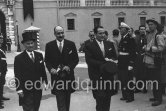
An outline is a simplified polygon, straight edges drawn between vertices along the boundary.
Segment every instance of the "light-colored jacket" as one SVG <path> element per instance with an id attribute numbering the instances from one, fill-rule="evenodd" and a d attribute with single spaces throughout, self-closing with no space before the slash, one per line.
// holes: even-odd
<path id="1" fill-rule="evenodd" d="M 154 62 L 154 54 L 155 52 L 159 52 L 163 51 L 165 46 L 165 42 L 164 38 L 162 34 L 157 34 L 157 30 L 156 32 L 147 34 L 147 47 L 146 45 L 145 50 L 144 63 L 145 63 L 147 67 L 152 68 L 154 68 L 155 67 Z M 156 46 L 155 41 L 155 37 L 156 35 L 157 45 L 159 46 Z"/>

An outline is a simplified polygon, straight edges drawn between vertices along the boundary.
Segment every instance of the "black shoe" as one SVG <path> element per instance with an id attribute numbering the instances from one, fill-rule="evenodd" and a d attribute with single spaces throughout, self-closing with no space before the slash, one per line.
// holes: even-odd
<path id="1" fill-rule="evenodd" d="M 151 98 L 148 100 L 152 102 L 156 101 L 156 98 Z"/>
<path id="2" fill-rule="evenodd" d="M 161 104 L 163 102 L 159 101 L 156 101 L 152 103 L 152 106 L 157 106 Z"/>
<path id="3" fill-rule="evenodd" d="M 127 102 L 125 103 L 129 103 L 135 100 L 133 99 L 129 99 L 125 101 Z"/>
<path id="4" fill-rule="evenodd" d="M 119 99 L 123 101 L 126 100 L 128 99 L 122 97 L 122 98 Z"/>
<path id="5" fill-rule="evenodd" d="M 0 109 L 3 109 L 5 107 L 1 105 L 0 104 Z"/>
<path id="6" fill-rule="evenodd" d="M 6 97 L 2 97 L 2 100 L 10 100 L 10 99 Z"/>

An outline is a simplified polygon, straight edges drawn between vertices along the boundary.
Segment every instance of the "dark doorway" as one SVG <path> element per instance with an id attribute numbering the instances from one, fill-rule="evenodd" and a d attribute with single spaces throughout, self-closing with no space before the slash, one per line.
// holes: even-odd
<path id="1" fill-rule="evenodd" d="M 2 50 L 6 51 L 6 22 L 5 21 L 6 19 L 4 14 L 1 10 L 0 13 L 0 33 L 2 33 L 4 42 L 3 41 Z"/>

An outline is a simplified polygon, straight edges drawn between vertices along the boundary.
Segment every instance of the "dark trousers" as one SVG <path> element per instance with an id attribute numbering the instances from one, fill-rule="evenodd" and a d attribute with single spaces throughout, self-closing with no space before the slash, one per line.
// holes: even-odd
<path id="1" fill-rule="evenodd" d="M 58 110 L 59 111 L 69 111 L 70 107 L 70 103 L 71 93 L 67 91 L 60 91 L 62 92 L 58 92 L 56 95 L 57 104 Z"/>
<path id="2" fill-rule="evenodd" d="M 39 111 L 39 108 L 42 95 L 42 91 L 36 91 L 38 92 L 34 91 L 36 92 L 32 92 L 24 94 L 23 103 L 22 102 L 23 111 Z"/>
<path id="3" fill-rule="evenodd" d="M 152 87 L 150 88 L 154 88 L 152 89 L 154 98 L 158 100 L 158 101 L 162 101 L 162 91 L 161 76 L 161 68 L 147 68 L 146 66 L 146 72 L 148 75 L 148 80 L 157 81 L 158 82 L 158 86 L 154 81 L 153 86 L 154 87 L 150 86 Z"/>
<path id="4" fill-rule="evenodd" d="M 2 101 L 3 91 L 3 86 L 0 82 L 0 107 L 2 105 Z"/>
<path id="5" fill-rule="evenodd" d="M 129 81 L 134 79 L 133 78 L 132 72 L 131 72 L 127 70 L 119 70 L 118 75 L 119 79 L 121 82 L 122 97 L 128 100 L 130 100 L 134 99 L 134 83 L 132 82 L 131 81 L 129 85 Z"/>
<path id="6" fill-rule="evenodd" d="M 96 95 L 95 97 L 96 103 L 96 111 L 110 111 L 111 97 L 111 95 L 105 96 L 106 97 Z"/>
<path id="7" fill-rule="evenodd" d="M 134 71 L 136 79 L 136 82 L 138 82 L 137 86 L 138 85 L 136 89 L 139 90 L 146 90 L 146 87 L 142 87 L 145 86 L 141 83 L 139 83 L 139 81 L 143 82 L 145 85 L 145 83 L 147 79 L 147 74 L 145 72 L 145 64 L 143 62 L 143 57 L 145 56 L 138 54 L 136 58 L 135 63 Z"/>

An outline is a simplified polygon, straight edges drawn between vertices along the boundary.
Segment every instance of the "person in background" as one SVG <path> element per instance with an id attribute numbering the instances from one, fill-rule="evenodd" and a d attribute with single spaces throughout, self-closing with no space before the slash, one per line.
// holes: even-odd
<path id="1" fill-rule="evenodd" d="M 91 41 L 92 43 L 95 38 L 94 32 L 92 31 L 90 31 L 89 34 L 89 39 L 83 42 L 85 43 L 82 43 L 80 49 L 79 47 L 79 52 L 84 52 L 85 50 L 86 45 L 90 43 Z"/>
<path id="2" fill-rule="evenodd" d="M 136 46 L 136 54 L 137 54 L 135 62 L 135 66 L 134 71 L 135 71 L 136 81 L 143 81 L 144 83 L 145 84 L 146 84 L 145 82 L 147 77 L 146 78 L 145 67 L 143 60 L 145 52 L 145 48 L 147 43 L 146 34 L 146 27 L 144 25 L 140 25 L 142 26 L 139 26 L 139 30 L 136 30 L 135 32 L 136 38 L 135 36 Z M 147 93 L 147 90 L 145 86 L 144 88 L 142 83 L 140 84 L 138 84 L 138 86 L 135 91 L 135 93 L 141 92 L 146 93 Z"/>
<path id="3" fill-rule="evenodd" d="M 132 83 L 128 85 L 128 82 L 131 80 L 133 80 L 133 76 L 132 72 L 135 59 L 136 55 L 136 46 L 134 38 L 129 33 L 130 27 L 126 24 L 123 22 L 122 21 L 120 27 L 121 39 L 119 45 L 118 52 L 119 50 L 118 63 L 118 77 L 121 82 L 122 88 L 122 98 L 120 98 L 120 100 L 125 101 L 128 103 L 134 101 L 134 89 L 130 89 L 129 87 L 133 87 L 135 85 L 133 84 Z"/>
<path id="4" fill-rule="evenodd" d="M 152 88 L 153 94 L 153 98 L 150 98 L 149 101 L 154 102 L 150 105 L 155 106 L 157 106 L 161 104 L 162 102 L 161 79 L 161 62 L 156 61 L 155 56 L 156 58 L 157 53 L 159 53 L 163 51 L 164 47 L 164 39 L 160 34 L 159 35 L 157 30 L 158 26 L 158 22 L 155 19 L 151 18 L 153 19 L 148 19 L 146 22 L 149 28 L 149 32 L 146 35 L 147 40 L 147 44 L 145 48 L 145 54 L 144 59 L 145 65 L 145 69 L 148 79 L 149 80 L 153 81 L 157 81 L 157 83 L 152 84 L 153 86 L 153 90 Z"/>
<path id="5" fill-rule="evenodd" d="M 5 79 L 7 71 L 7 67 L 6 56 L 5 52 L 1 49 L 2 48 L 3 40 L 3 36 L 0 36 L 0 105 L 0 109 L 3 109 L 4 108 L 3 103 L 4 105 L 3 101 L 6 100 L 10 100 L 10 99 L 3 96 L 4 87 L 6 80 Z"/>
<path id="6" fill-rule="evenodd" d="M 7 37 L 7 51 L 10 52 L 11 52 L 11 45 L 12 43 L 11 38 Z"/>
<path id="7" fill-rule="evenodd" d="M 158 34 L 162 36 L 164 39 L 165 43 L 163 53 L 162 51 L 163 61 L 164 61 L 161 67 L 161 81 L 162 85 L 161 83 L 162 87 L 162 94 L 166 94 L 166 90 L 165 92 L 166 88 L 166 35 L 164 33 L 164 26 L 161 24 L 160 23 L 157 29 L 158 30 Z"/>
<path id="8" fill-rule="evenodd" d="M 112 41 L 114 44 L 114 46 L 116 51 L 117 57 L 119 53 L 118 54 L 119 41 L 120 43 L 119 30 L 118 29 L 114 29 L 112 32 Z"/>
<path id="9" fill-rule="evenodd" d="M 107 36 L 109 35 L 107 30 L 106 32 L 105 30 L 105 39 L 106 41 L 110 41 L 109 37 Z"/>
<path id="10" fill-rule="evenodd" d="M 131 36 L 131 37 L 135 38 L 136 36 L 134 32 L 135 32 L 133 28 L 131 26 L 129 32 L 129 33 Z"/>

